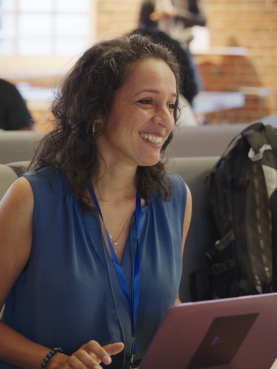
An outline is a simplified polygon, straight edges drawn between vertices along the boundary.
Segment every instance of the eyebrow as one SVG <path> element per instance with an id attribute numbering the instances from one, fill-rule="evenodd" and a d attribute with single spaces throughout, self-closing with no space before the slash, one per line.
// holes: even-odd
<path id="1" fill-rule="evenodd" d="M 152 89 L 144 89 L 140 91 L 133 96 L 134 97 L 135 97 L 140 94 L 144 92 L 148 92 L 156 94 L 160 94 L 160 91 Z M 177 94 L 176 93 L 172 93 L 173 98 L 174 97 L 177 97 Z"/>

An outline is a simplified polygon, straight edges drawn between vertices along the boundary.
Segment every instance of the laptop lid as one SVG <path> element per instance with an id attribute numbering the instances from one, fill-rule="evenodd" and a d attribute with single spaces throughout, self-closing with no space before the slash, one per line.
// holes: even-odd
<path id="1" fill-rule="evenodd" d="M 277 293 L 199 302 L 182 304 L 171 307 L 151 343 L 138 369 L 206 369 L 270 369 L 277 356 Z"/>

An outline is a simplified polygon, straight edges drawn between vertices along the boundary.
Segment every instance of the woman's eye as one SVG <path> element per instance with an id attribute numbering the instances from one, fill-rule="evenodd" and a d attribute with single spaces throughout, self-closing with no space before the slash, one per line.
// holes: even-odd
<path id="1" fill-rule="evenodd" d="M 141 99 L 143 100 L 139 100 L 139 104 L 140 103 L 144 105 L 151 104 L 152 102 L 152 100 L 148 99 Z"/>
<path id="2" fill-rule="evenodd" d="M 171 103 L 173 104 L 168 104 L 169 109 L 171 109 L 175 110 L 176 108 L 176 104 L 175 104 Z"/>

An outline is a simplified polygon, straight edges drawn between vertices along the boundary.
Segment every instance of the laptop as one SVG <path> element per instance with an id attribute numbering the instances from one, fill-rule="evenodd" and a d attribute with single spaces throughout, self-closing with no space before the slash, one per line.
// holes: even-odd
<path id="1" fill-rule="evenodd" d="M 140 364 L 138 369 L 264 369 L 270 369 L 277 357 L 277 293 L 267 294 L 191 303 L 186 303 L 174 306 L 169 309 L 165 318 L 157 332 Z"/>

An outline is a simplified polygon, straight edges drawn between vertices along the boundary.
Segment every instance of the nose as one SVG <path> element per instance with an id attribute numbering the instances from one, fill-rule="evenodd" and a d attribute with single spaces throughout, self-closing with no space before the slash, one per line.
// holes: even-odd
<path id="1" fill-rule="evenodd" d="M 172 111 L 165 105 L 166 106 L 162 106 L 156 107 L 152 120 L 153 123 L 161 126 L 167 128 L 170 126 L 174 125 L 174 115 Z"/>

